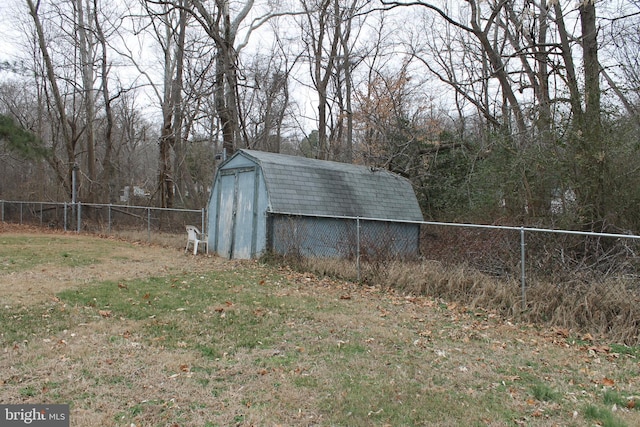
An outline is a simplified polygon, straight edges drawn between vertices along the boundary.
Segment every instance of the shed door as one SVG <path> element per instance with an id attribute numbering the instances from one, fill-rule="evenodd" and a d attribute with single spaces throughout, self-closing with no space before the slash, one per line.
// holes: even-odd
<path id="1" fill-rule="evenodd" d="M 255 237 L 256 203 L 255 199 L 256 193 L 256 168 L 252 167 L 225 171 L 222 171 L 220 185 L 221 191 L 220 195 L 217 251 L 220 255 L 235 259 L 248 259 L 255 255 Z"/>

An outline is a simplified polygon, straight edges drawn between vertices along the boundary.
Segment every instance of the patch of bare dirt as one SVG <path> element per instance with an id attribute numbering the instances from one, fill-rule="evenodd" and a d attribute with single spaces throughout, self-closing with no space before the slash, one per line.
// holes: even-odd
<path id="1" fill-rule="evenodd" d="M 177 274 L 210 270 L 214 268 L 224 268 L 225 263 L 222 259 L 210 255 L 185 253 L 183 248 L 175 247 L 166 247 L 137 242 L 120 241 L 115 247 L 115 252 L 105 253 L 98 257 L 95 263 L 81 266 L 66 266 L 55 263 L 47 263 L 25 271 L 5 271 L 0 268 L 0 302 L 4 305 L 29 305 L 55 299 L 55 294 L 65 289 L 105 281 L 121 281 L 157 275 Z M 64 232 L 23 225 L 0 223 L 0 235 L 13 237 L 45 234 L 72 241 L 74 250 L 95 250 L 96 239 L 107 239 L 119 242 L 114 238 Z"/>

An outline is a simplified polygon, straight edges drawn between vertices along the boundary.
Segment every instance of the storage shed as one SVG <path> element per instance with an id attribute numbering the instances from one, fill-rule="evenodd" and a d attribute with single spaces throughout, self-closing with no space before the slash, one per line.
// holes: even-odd
<path id="1" fill-rule="evenodd" d="M 238 259 L 256 258 L 266 252 L 327 257 L 347 257 L 355 255 L 357 245 L 362 253 L 373 255 L 380 251 L 391 252 L 395 255 L 417 256 L 419 244 L 419 223 L 423 218 L 415 194 L 408 180 L 384 169 L 250 150 L 240 150 L 219 166 L 215 177 L 208 208 L 208 242 L 210 250 L 224 257 Z"/>

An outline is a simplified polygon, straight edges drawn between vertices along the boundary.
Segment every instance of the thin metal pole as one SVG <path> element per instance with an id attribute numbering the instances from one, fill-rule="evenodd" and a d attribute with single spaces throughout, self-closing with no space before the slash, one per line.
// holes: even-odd
<path id="1" fill-rule="evenodd" d="M 526 284 L 525 261 L 526 257 L 525 244 L 525 231 L 523 226 L 520 230 L 521 252 L 521 278 L 522 300 L 522 310 L 525 311 L 526 309 Z"/>
<path id="2" fill-rule="evenodd" d="M 40 226 L 44 225 L 43 224 L 43 205 L 44 204 L 40 203 Z"/>
<path id="3" fill-rule="evenodd" d="M 357 218 L 356 219 L 356 235 L 357 239 L 356 246 L 357 251 L 356 255 L 357 273 L 357 282 L 360 282 L 361 278 L 361 272 L 360 251 L 360 221 L 359 217 Z"/>
<path id="4" fill-rule="evenodd" d="M 81 204 L 79 201 L 77 204 L 77 233 L 80 233 L 81 229 Z"/>
<path id="5" fill-rule="evenodd" d="M 63 227 L 65 232 L 67 231 L 67 211 L 68 205 L 67 207 L 67 202 L 64 202 L 64 210 L 63 219 L 64 223 Z"/>
<path id="6" fill-rule="evenodd" d="M 148 237 L 148 241 L 149 243 L 151 239 L 150 235 L 151 237 L 151 208 L 147 208 L 148 215 L 147 216 L 147 225 Z"/>
<path id="7" fill-rule="evenodd" d="M 4 222 L 4 200 L 2 200 L 1 202 L 0 200 L 1 212 L 1 221 Z"/>
<path id="8" fill-rule="evenodd" d="M 108 235 L 112 234 L 111 233 L 111 204 L 109 204 L 108 207 Z"/>
<path id="9" fill-rule="evenodd" d="M 20 207 L 20 225 L 22 225 L 23 221 L 23 203 L 21 202 L 19 203 Z"/>
<path id="10" fill-rule="evenodd" d="M 205 220 L 206 212 L 204 208 L 202 208 L 201 211 L 201 226 L 200 230 L 201 230 L 203 234 L 208 235 L 207 231 L 205 229 Z"/>

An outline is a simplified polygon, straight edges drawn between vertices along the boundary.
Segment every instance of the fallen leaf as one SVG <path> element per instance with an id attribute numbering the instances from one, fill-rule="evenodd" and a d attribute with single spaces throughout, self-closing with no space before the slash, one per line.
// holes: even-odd
<path id="1" fill-rule="evenodd" d="M 603 377 L 602 384 L 605 386 L 612 387 L 615 385 L 615 381 L 612 379 L 610 379 L 606 377 L 604 379 Z"/>
<path id="2" fill-rule="evenodd" d="M 110 310 L 99 310 L 100 317 L 101 316 L 105 318 L 108 318 L 112 316 L 112 311 Z"/>
<path id="3" fill-rule="evenodd" d="M 610 347 L 603 345 L 599 346 L 592 346 L 588 347 L 588 351 L 596 353 L 607 353 L 610 351 Z"/>

